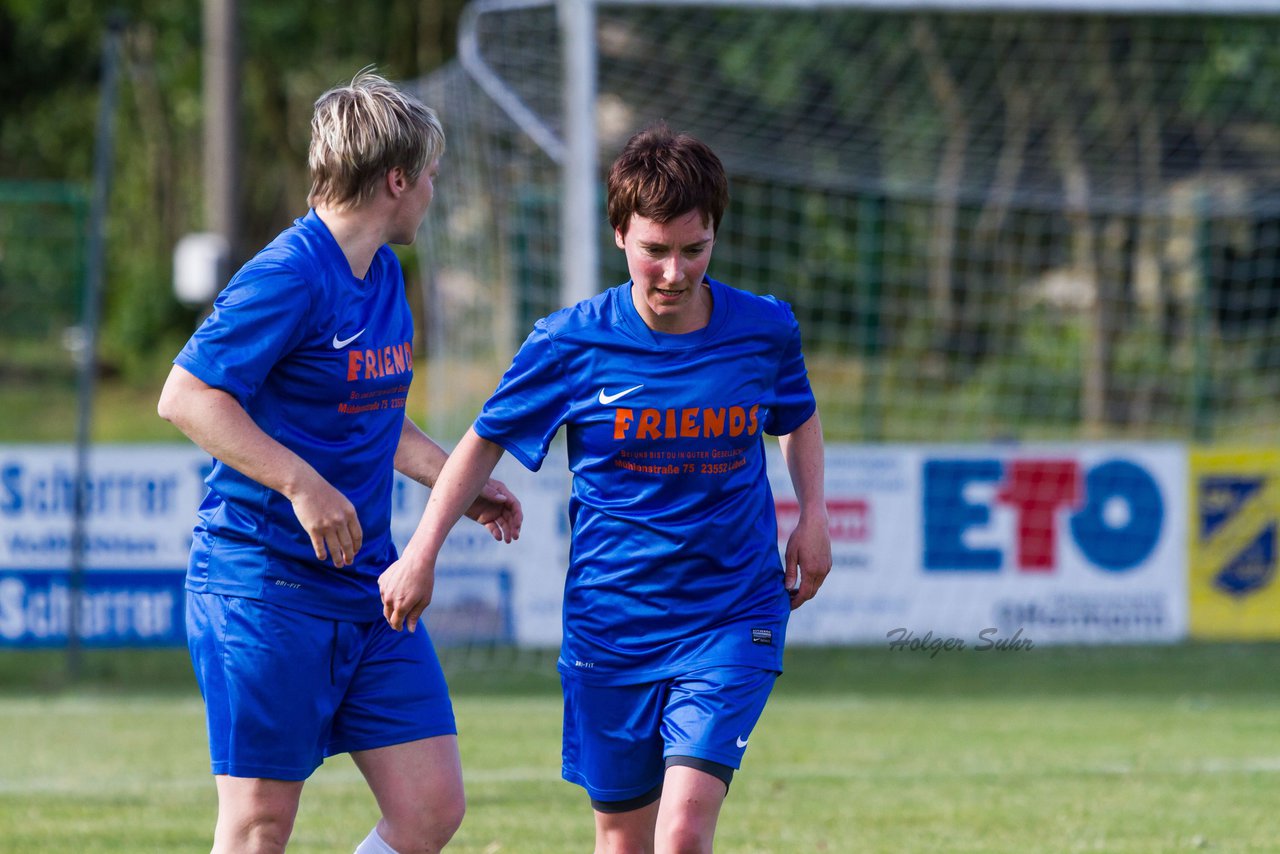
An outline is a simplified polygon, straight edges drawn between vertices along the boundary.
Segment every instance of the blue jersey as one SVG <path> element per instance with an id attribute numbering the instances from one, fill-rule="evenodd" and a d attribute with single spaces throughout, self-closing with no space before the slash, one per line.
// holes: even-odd
<path id="1" fill-rule="evenodd" d="M 565 426 L 572 485 L 570 504 L 572 547 L 565 592 L 560 670 L 604 684 L 656 681 L 701 666 L 739 664 L 780 671 L 789 603 L 782 580 L 774 505 L 766 474 L 763 434 L 787 435 L 816 411 L 803 360 L 798 326 L 789 307 L 771 297 L 755 296 L 708 279 L 713 299 L 711 320 L 703 330 L 677 335 L 651 331 L 634 308 L 628 283 L 538 321 L 474 425 L 478 435 L 502 446 L 531 470 L 539 468 L 556 431 Z"/>
<path id="2" fill-rule="evenodd" d="M 355 278 L 342 251 L 322 221 L 312 210 L 246 264 L 219 295 L 210 314 L 174 361 L 209 385 L 231 394 L 266 434 L 298 454 L 354 504 L 363 532 L 363 545 L 353 564 L 341 569 L 316 558 L 309 538 L 285 497 L 216 460 L 207 481 L 210 489 L 199 510 L 187 579 L 188 590 L 261 599 L 321 616 L 350 620 L 375 620 L 383 613 L 376 578 L 397 558 L 390 531 L 394 455 L 400 439 L 412 370 L 413 325 L 399 262 L 389 246 L 380 247 L 364 280 Z"/>

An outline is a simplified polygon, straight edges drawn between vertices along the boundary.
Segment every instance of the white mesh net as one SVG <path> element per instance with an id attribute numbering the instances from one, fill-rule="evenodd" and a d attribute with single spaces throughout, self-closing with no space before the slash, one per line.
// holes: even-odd
<path id="1" fill-rule="evenodd" d="M 858 9 L 604 5 L 597 8 L 599 158 L 604 169 L 631 133 L 658 117 L 711 143 L 730 171 L 732 203 L 720 233 L 710 275 L 740 288 L 775 294 L 793 304 L 804 331 L 807 357 L 829 438 L 862 441 L 940 441 L 1159 437 L 1246 440 L 1270 436 L 1280 377 L 1280 17 L 926 12 Z M 489 92 L 458 65 L 421 82 L 421 95 L 440 111 L 450 142 L 424 242 L 431 426 L 443 435 L 461 434 L 536 318 L 560 306 L 559 168 L 534 140 L 564 133 L 556 7 L 543 5 L 477 15 L 474 44 Z M 601 211 L 599 288 L 627 279 Z M 523 127 L 512 119 L 512 104 L 525 111 Z"/>

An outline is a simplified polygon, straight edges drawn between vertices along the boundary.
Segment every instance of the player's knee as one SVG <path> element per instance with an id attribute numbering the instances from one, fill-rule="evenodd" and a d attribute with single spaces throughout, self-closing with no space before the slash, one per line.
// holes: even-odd
<path id="1" fill-rule="evenodd" d="M 712 851 L 713 829 L 707 827 L 690 817 L 676 820 L 665 827 L 657 848 L 658 854 L 708 854 Z"/>
<path id="2" fill-rule="evenodd" d="M 610 844 L 606 842 L 598 842 L 594 850 L 594 854 L 653 854 L 653 847 L 639 843 L 624 843 Z"/>
<path id="3" fill-rule="evenodd" d="M 465 797 L 463 791 L 459 788 L 435 799 L 427 811 L 427 820 L 430 826 L 447 841 L 456 833 L 464 818 L 466 810 Z"/>
<path id="4" fill-rule="evenodd" d="M 638 838 L 624 833 L 607 834 L 597 833 L 597 837 L 594 854 L 654 854 L 653 840 Z"/>
<path id="5" fill-rule="evenodd" d="M 446 796 L 433 798 L 431 802 L 411 811 L 404 811 L 397 815 L 383 815 L 388 827 L 384 835 L 389 841 L 394 840 L 393 847 L 403 854 L 438 851 L 450 841 L 459 828 L 465 815 L 466 806 L 464 795 L 460 791 Z"/>
<path id="6" fill-rule="evenodd" d="M 466 809 L 465 796 L 459 791 L 455 796 L 448 798 L 434 810 L 435 814 L 435 824 L 439 831 L 446 834 L 444 841 L 448 841 L 458 830 L 465 816 Z"/>
<path id="7" fill-rule="evenodd" d="M 286 849 L 293 827 L 292 819 L 269 814 L 258 814 L 238 822 L 231 826 L 220 822 L 215 834 L 216 838 L 213 850 L 217 854 L 235 852 L 239 854 L 282 854 Z"/>

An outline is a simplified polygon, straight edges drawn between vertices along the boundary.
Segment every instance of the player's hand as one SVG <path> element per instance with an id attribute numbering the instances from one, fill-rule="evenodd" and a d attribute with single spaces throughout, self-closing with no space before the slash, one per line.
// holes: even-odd
<path id="1" fill-rule="evenodd" d="M 802 513 L 798 525 L 789 538 L 785 552 L 785 567 L 784 582 L 790 597 L 792 611 L 815 596 L 831 569 L 832 559 L 828 520 L 825 513 L 815 514 Z"/>
<path id="2" fill-rule="evenodd" d="M 509 543 L 519 538 L 523 517 L 522 507 L 519 501 L 503 483 L 492 478 L 487 481 L 480 494 L 465 513 L 466 516 L 485 526 L 496 540 Z"/>
<path id="3" fill-rule="evenodd" d="M 355 507 L 344 495 L 326 481 L 317 476 L 316 483 L 305 489 L 292 499 L 293 512 L 310 537 L 316 557 L 322 561 L 330 559 L 335 567 L 340 568 L 351 564 L 362 545 L 362 530 Z"/>
<path id="4" fill-rule="evenodd" d="M 415 629 L 419 619 L 431 601 L 434 585 L 434 562 L 414 565 L 403 556 L 380 575 L 378 582 L 381 597 L 384 607 L 384 616 L 393 630 L 398 631 L 405 627 L 412 633 Z"/>

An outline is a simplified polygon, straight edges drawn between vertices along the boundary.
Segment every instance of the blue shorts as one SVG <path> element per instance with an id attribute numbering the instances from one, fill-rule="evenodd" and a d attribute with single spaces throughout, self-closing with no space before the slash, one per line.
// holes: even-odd
<path id="1" fill-rule="evenodd" d="M 355 623 L 323 618 L 250 599 L 188 592 L 186 619 L 188 642 L 197 680 L 206 705 L 212 773 L 237 777 L 305 780 L 328 756 L 456 733 L 454 717 L 441 667 L 426 631 L 395 633 L 384 620 Z"/>
<path id="2" fill-rule="evenodd" d="M 721 666 L 701 669 L 658 682 L 629 685 L 598 685 L 563 674 L 564 714 L 562 777 L 583 787 L 595 802 L 631 802 L 659 789 L 669 758 L 680 757 L 739 769 L 751 732 L 759 720 L 778 673 L 745 666 Z"/>

